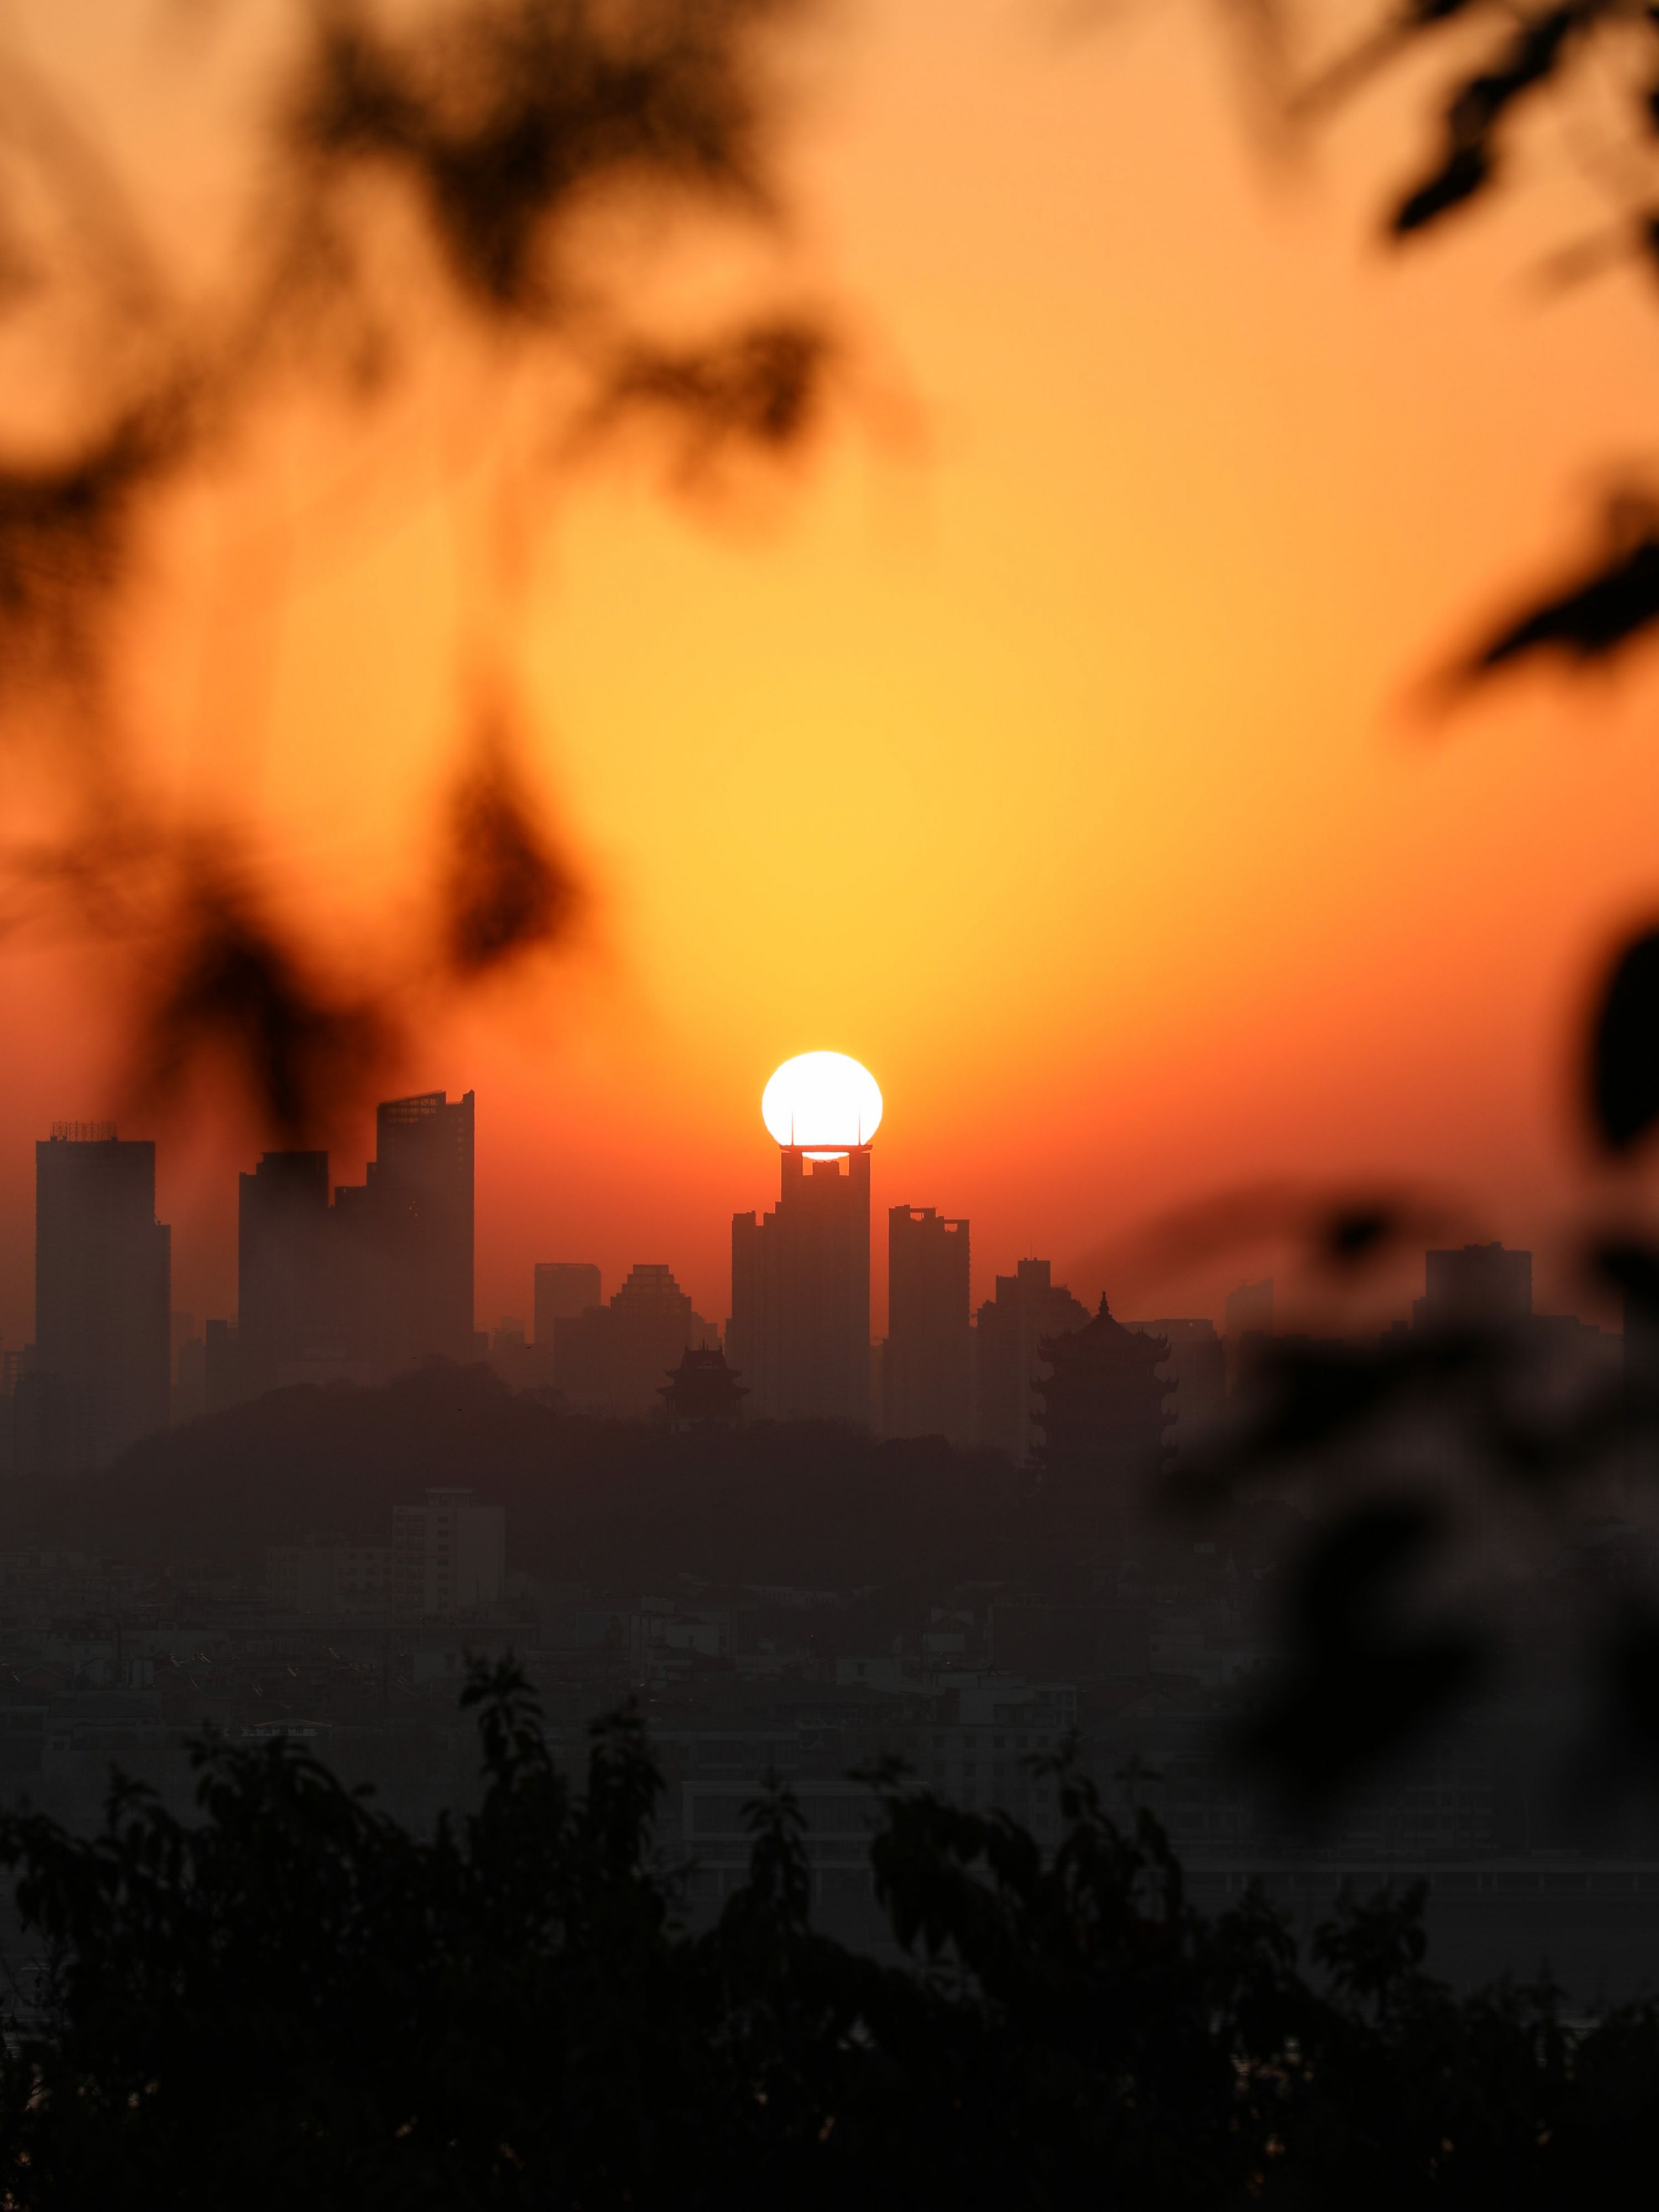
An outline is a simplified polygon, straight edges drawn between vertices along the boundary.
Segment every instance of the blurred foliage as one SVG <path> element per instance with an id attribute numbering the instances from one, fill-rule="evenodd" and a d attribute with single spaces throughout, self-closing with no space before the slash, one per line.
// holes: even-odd
<path id="1" fill-rule="evenodd" d="M 815 1932 L 800 1809 L 776 1784 L 751 1808 L 749 1877 L 701 1933 L 685 1925 L 683 1880 L 653 1848 L 653 1811 L 662 1785 L 635 1711 L 596 1726 L 582 1795 L 556 1768 L 524 1680 L 507 1664 L 472 1674 L 485 1765 L 478 1811 L 417 1838 L 290 1744 L 198 1747 L 200 1819 L 179 1822 L 137 1785 L 116 1784 L 103 1832 L 86 1841 L 30 1813 L 0 1820 L 0 1861 L 17 1869 L 19 1910 L 51 1952 L 39 1989 L 23 1990 L 0 2051 L 0 2172 L 16 2208 L 136 2206 L 788 2206 L 1145 2207 L 1624 2204 L 1644 2190 L 1659 2012 L 1641 2005 L 1573 2026 L 1553 1989 L 1502 1987 L 1461 2000 L 1425 1972 L 1421 1892 L 1345 1902 L 1302 1968 L 1287 1931 L 1259 1895 L 1212 1920 L 1191 1906 L 1176 1860 L 1151 1819 L 1120 1829 L 1066 1755 L 1053 1762 L 1065 1832 L 1050 1858 L 1011 1820 L 957 1810 L 888 1771 L 874 1774 L 873 1884 L 902 1958 L 885 1964 Z"/>
<path id="2" fill-rule="evenodd" d="M 120 679 L 121 617 L 167 501 L 228 458 L 252 423 L 302 389 L 314 403 L 373 411 L 447 345 L 469 339 L 502 404 L 532 372 L 541 451 L 569 462 L 634 431 L 658 441 L 675 483 L 707 493 L 746 452 L 775 462 L 815 430 L 840 355 L 823 318 L 778 300 L 773 277 L 750 313 L 656 331 L 646 316 L 640 254 L 617 251 L 620 220 L 670 264 L 733 222 L 776 230 L 780 38 L 808 14 L 808 0 L 310 0 L 282 14 L 239 151 L 254 198 L 208 281 L 191 265 L 192 235 L 156 237 L 144 204 L 174 150 L 158 138 L 132 180 L 99 130 L 79 128 L 72 88 L 43 75 L 19 38 L 0 37 L 0 241 L 33 279 L 0 290 L 0 324 L 48 332 L 39 374 L 62 396 L 70 422 L 53 441 L 23 429 L 38 394 L 0 411 L 0 736 L 44 748 L 61 805 L 52 836 L 9 854 L 19 914 L 70 915 L 161 982 L 125 998 L 140 1091 L 153 1105 L 205 1071 L 239 1084 L 272 1136 L 310 1140 L 396 1063 L 402 999 L 463 987 L 563 943 L 580 907 L 579 872 L 532 778 L 500 623 L 476 702 L 461 701 L 465 763 L 432 872 L 428 938 L 398 971 L 334 978 L 288 884 L 203 889 L 200 847 L 227 859 L 227 825 L 162 804 L 144 783 L 131 687 Z M 155 9 L 154 35 L 180 72 L 228 31 L 217 10 Z M 42 301 L 73 307 L 74 343 L 57 342 Z"/>

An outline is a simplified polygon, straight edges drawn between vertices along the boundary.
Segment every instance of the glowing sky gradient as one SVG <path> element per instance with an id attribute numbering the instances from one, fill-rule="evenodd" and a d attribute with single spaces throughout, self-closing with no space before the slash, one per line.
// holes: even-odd
<path id="1" fill-rule="evenodd" d="M 666 1260 L 702 1312 L 726 1311 L 729 1215 L 775 1197 L 776 1163 L 754 1103 L 777 1062 L 832 1037 L 874 1070 L 888 1104 L 874 1155 L 875 1197 L 971 1217 L 975 1297 L 1024 1253 L 1050 1254 L 1089 1299 L 1131 1225 L 1199 1189 L 1279 1176 L 1400 1175 L 1466 1194 L 1482 1226 L 1539 1237 L 1574 1191 L 1580 1163 L 1560 1058 L 1592 958 L 1620 925 L 1659 904 L 1659 691 L 1639 672 L 1613 688 L 1509 690 L 1430 736 L 1404 711 L 1410 684 L 1508 581 L 1549 562 L 1620 459 L 1650 450 L 1659 306 L 1632 277 L 1548 301 L 1528 275 L 1582 216 L 1565 189 L 1523 174 L 1512 206 L 1407 258 L 1371 251 L 1376 209 L 1419 146 L 1414 112 L 1387 98 L 1365 108 L 1301 184 L 1253 152 L 1203 15 L 1165 12 L 1084 43 L 1049 37 L 1039 12 L 933 0 L 845 17 L 805 116 L 798 161 L 806 264 L 855 302 L 868 406 L 785 495 L 714 522 L 665 505 L 645 470 L 585 479 L 525 581 L 524 665 L 548 734 L 540 761 L 594 891 L 586 947 L 552 984 L 492 996 L 434 1028 L 404 1085 L 477 1091 L 480 1321 L 527 1313 L 534 1260 L 598 1259 L 609 1293 L 635 1260 Z M 241 529 L 254 495 L 206 502 L 178 557 L 191 611 L 155 664 L 155 698 L 182 732 L 220 700 L 258 697 L 258 735 L 213 771 L 260 792 L 278 848 L 302 857 L 342 941 L 407 882 L 430 814 L 455 670 L 483 620 L 468 550 L 479 523 L 439 429 L 411 413 L 367 458 L 351 528 L 296 496 L 274 537 Z M 33 947 L 0 964 L 9 1077 L 0 1113 L 4 1342 L 27 1334 L 33 1139 L 52 1117 L 106 1111 L 107 1059 L 73 952 Z M 230 1310 L 234 1177 L 252 1144 L 195 1127 L 169 1144 L 162 1176 L 180 1307 Z M 1146 1310 L 1215 1310 L 1243 1262 L 1127 1291 Z M 308 453 L 273 450 L 258 467 L 303 483 Z"/>

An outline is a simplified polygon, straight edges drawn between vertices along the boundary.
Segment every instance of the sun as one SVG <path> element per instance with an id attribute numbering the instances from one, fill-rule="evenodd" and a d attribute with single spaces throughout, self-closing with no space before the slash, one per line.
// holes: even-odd
<path id="1" fill-rule="evenodd" d="M 858 1060 L 836 1051 L 814 1051 L 794 1056 L 778 1067 L 766 1085 L 762 1098 L 762 1115 L 769 1133 L 781 1146 L 805 1148 L 830 1155 L 869 1143 L 884 1115 L 882 1094 L 872 1076 Z"/>

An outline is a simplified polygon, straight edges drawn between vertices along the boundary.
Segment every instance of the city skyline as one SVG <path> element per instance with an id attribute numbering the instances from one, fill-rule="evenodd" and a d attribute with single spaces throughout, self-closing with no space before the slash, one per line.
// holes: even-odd
<path id="1" fill-rule="evenodd" d="M 355 1178 L 337 1154 L 318 1149 L 263 1147 L 250 1164 L 230 1169 L 228 1194 L 240 1191 L 240 1224 L 232 1229 L 229 1253 L 220 1261 L 220 1272 L 232 1287 L 225 1299 L 187 1304 L 179 1298 L 177 1231 L 170 1231 L 172 1311 L 201 1320 L 212 1313 L 239 1319 L 249 1296 L 248 1206 L 266 1178 L 279 1176 L 290 1183 L 316 1180 L 319 1207 L 342 1217 L 347 1201 L 361 1204 L 374 1183 L 376 1170 L 373 1149 Z M 506 1297 L 491 1298 L 481 1290 L 472 1298 L 473 1328 L 486 1335 L 505 1321 L 520 1327 L 532 1341 L 536 1336 L 535 1318 L 544 1295 L 538 1278 L 560 1273 L 591 1277 L 597 1298 L 607 1298 L 630 1273 L 646 1263 L 625 1231 L 614 1228 L 586 1242 L 607 1248 L 603 1259 L 550 1254 L 539 1242 L 524 1246 L 535 1255 L 505 1282 Z M 1230 1317 L 1237 1303 L 1253 1289 L 1247 1264 L 1155 1265 L 1150 1271 L 1135 1261 L 1133 1243 L 1125 1237 L 1126 1262 L 1114 1280 L 1095 1279 L 1104 1264 L 1084 1254 L 1082 1268 L 1057 1256 L 1069 1249 L 1061 1239 L 1051 1239 L 1051 1253 L 1042 1261 L 1060 1277 L 1078 1277 L 1079 1294 L 1091 1309 L 1101 1294 L 1119 1297 L 1142 1280 L 1155 1285 L 1183 1279 L 1201 1284 L 1199 1293 L 1181 1303 L 1196 1316 L 1212 1321 L 1219 1332 L 1237 1333 Z M 973 1217 L 966 1209 L 945 1209 L 933 1197 L 893 1201 L 879 1191 L 877 1176 L 883 1141 L 856 1148 L 866 1155 L 872 1227 L 870 1244 L 871 1335 L 878 1340 L 888 1334 L 888 1237 L 890 1226 L 907 1215 L 926 1215 L 941 1230 L 967 1229 Z M 996 1281 L 1013 1264 L 1033 1261 L 1043 1240 L 1036 1235 L 988 1255 L 978 1232 L 964 1242 L 972 1254 L 968 1291 L 972 1313 L 994 1296 Z M 1471 1216 L 1455 1244 L 1500 1246 L 1528 1260 L 1528 1283 L 1541 1282 L 1546 1300 L 1558 1304 L 1562 1279 L 1571 1280 L 1570 1262 L 1559 1254 L 1553 1268 L 1534 1252 Z M 1423 1303 L 1422 1261 L 1427 1242 L 1401 1237 L 1389 1274 L 1397 1280 L 1402 1267 L 1413 1279 L 1408 1288 L 1390 1292 L 1382 1319 L 1407 1319 L 1413 1306 Z M 690 1288 L 692 1279 L 683 1255 L 653 1265 L 668 1265 L 699 1310 L 731 1317 L 732 1275 L 729 1262 L 720 1279 L 725 1294 L 714 1297 Z M 1296 1194 L 1288 1185 L 1279 1191 L 1243 1194 L 1247 1208 L 1258 1213 L 1279 1202 L 1284 1210 L 1278 1241 L 1291 1249 L 1302 1222 L 1291 1210 Z M 151 1137 L 131 1139 L 123 1136 L 120 1142 L 146 1146 L 153 1164 L 157 1218 L 167 1206 L 161 1194 L 168 1156 L 166 1142 Z M 435 1090 L 382 1103 L 374 1109 L 385 1148 L 386 1116 L 393 1108 L 428 1109 L 447 1094 Z M 112 1139 L 118 1126 L 115 1121 L 73 1122 L 59 1118 L 52 1123 L 54 1133 L 75 1129 L 97 1129 Z M 1258 1226 L 1232 1242 L 1235 1249 L 1247 1256 L 1273 1240 Z M 1577 1304 L 1600 1311 L 1599 1326 L 1617 1319 L 1605 1289 Z M 1220 1194 L 1216 1210 L 1224 1231 L 1215 1239 L 1218 1252 L 1230 1247 L 1224 1224 L 1236 1201 L 1232 1194 Z M 467 1090 L 453 1112 L 467 1112 L 467 1164 L 471 1168 L 473 1091 Z M 0 1333 L 0 1346 L 14 1349 L 33 1332 L 33 1301 L 27 1327 Z M 666 1248 L 666 1239 L 647 1227 L 637 1243 L 654 1252 Z M 9 1257 L 15 1264 L 20 1245 L 0 1243 L 0 1275 Z M 1336 1334 L 1344 1333 L 1342 1304 L 1339 1299 L 1329 1310 Z M 1357 1323 L 1349 1326 L 1358 1335 L 1369 1334 L 1372 1316 L 1367 1309 Z M 1278 1314 L 1285 1317 L 1285 1279 L 1278 1276 Z M 568 1302 L 550 1304 L 547 1311 L 580 1311 Z M 465 1333 L 457 1329 L 452 1340 L 458 1352 L 465 1348 Z M 1172 1227 L 1171 1237 L 1190 1235 L 1190 1222 Z M 36 1263 L 33 1234 L 27 1240 L 31 1267 Z M 1292 1296 L 1296 1327 L 1310 1316 L 1295 1308 Z M 1132 1231 L 1145 1225 L 1133 1218 L 1124 1226 Z M 830 1157 L 805 1152 L 804 1160 Z M 468 1240 L 476 1257 L 477 1232 Z M 719 1218 L 721 1227 L 732 1218 L 729 1212 Z M 501 1287 L 501 1273 L 498 1268 L 495 1287 Z"/>
<path id="2" fill-rule="evenodd" d="M 1266 1338 L 1286 1334 L 1271 1279 L 1241 1280 L 1224 1298 L 1224 1325 L 1194 1313 L 1147 1315 L 1121 1296 L 1081 1301 L 1045 1257 L 1026 1255 L 975 1305 L 970 1218 L 906 1202 L 888 1209 L 884 1254 L 872 1232 L 870 1168 L 884 1101 L 869 1071 L 842 1054 L 818 1051 L 784 1062 L 765 1087 L 762 1110 L 781 1170 L 776 1205 L 732 1213 L 732 1292 L 725 1320 L 700 1314 L 666 1261 L 637 1261 L 609 1298 L 599 1265 L 565 1255 L 536 1262 L 530 1312 L 480 1323 L 475 1289 L 475 1093 L 426 1092 L 379 1103 L 376 1153 L 361 1183 L 335 1182 L 321 1149 L 270 1149 L 238 1177 L 238 1306 L 198 1321 L 171 1297 L 172 1228 L 157 1219 L 155 1141 L 119 1139 L 114 1123 L 58 1123 L 37 1146 L 37 1330 L 2 1369 L 12 1465 L 33 1476 L 106 1463 L 139 1437 L 299 1382 L 386 1383 L 431 1359 L 487 1364 L 511 1389 L 552 1390 L 572 1411 L 655 1422 L 672 1413 L 683 1360 L 711 1357 L 717 1378 L 694 1387 L 757 1420 L 828 1419 L 880 1437 L 937 1437 L 1052 1473 L 1105 1449 L 1129 1464 L 1144 1445 L 1101 1443 L 1120 1419 L 1127 1439 L 1162 1431 L 1172 1465 L 1218 1436 Z M 1523 1330 L 1548 1388 L 1572 1389 L 1618 1370 L 1623 1338 L 1573 1313 L 1539 1308 L 1532 1252 L 1492 1240 L 1425 1249 L 1421 1293 L 1389 1322 L 1389 1340 L 1465 1328 Z M 1364 1340 L 1338 1306 L 1315 1334 Z M 872 1279 L 886 1275 L 887 1328 L 872 1328 Z"/>

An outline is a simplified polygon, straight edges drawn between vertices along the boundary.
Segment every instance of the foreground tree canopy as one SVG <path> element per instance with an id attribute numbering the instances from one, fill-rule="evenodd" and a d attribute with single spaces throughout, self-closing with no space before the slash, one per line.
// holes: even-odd
<path id="1" fill-rule="evenodd" d="M 1281 1924 L 1259 1899 L 1210 1922 L 1185 1900 L 1181 1870 L 1153 1823 L 1121 1832 L 1078 1773 L 1061 1765 L 1066 1838 L 1049 1861 L 1015 1824 L 955 1810 L 889 1773 L 873 1776 L 885 1814 L 871 1849 L 876 1886 L 906 1961 L 881 1964 L 814 1933 L 799 1812 L 783 1791 L 753 1808 L 750 1878 L 706 1933 L 683 1924 L 680 1879 L 653 1856 L 651 1813 L 660 1784 L 635 1713 L 596 1728 L 582 1795 L 555 1769 L 527 1686 L 510 1665 L 473 1676 L 486 1774 L 479 1811 L 419 1839 L 290 1747 L 199 1747 L 201 1820 L 180 1825 L 141 1790 L 117 1784 L 105 1832 L 88 1842 L 28 1813 L 0 1826 L 25 1923 L 47 1939 L 51 1965 L 10 2027 L 0 2067 L 0 2161 L 7 2203 L 20 2206 L 994 2205 L 1462 2204 L 1569 2205 L 1632 2200 L 1649 2164 L 1659 2011 L 1647 2006 L 1572 2027 L 1547 1986 L 1456 1999 L 1423 1970 L 1419 1898 L 1352 1903 L 1316 1937 L 1310 1979 Z"/>

